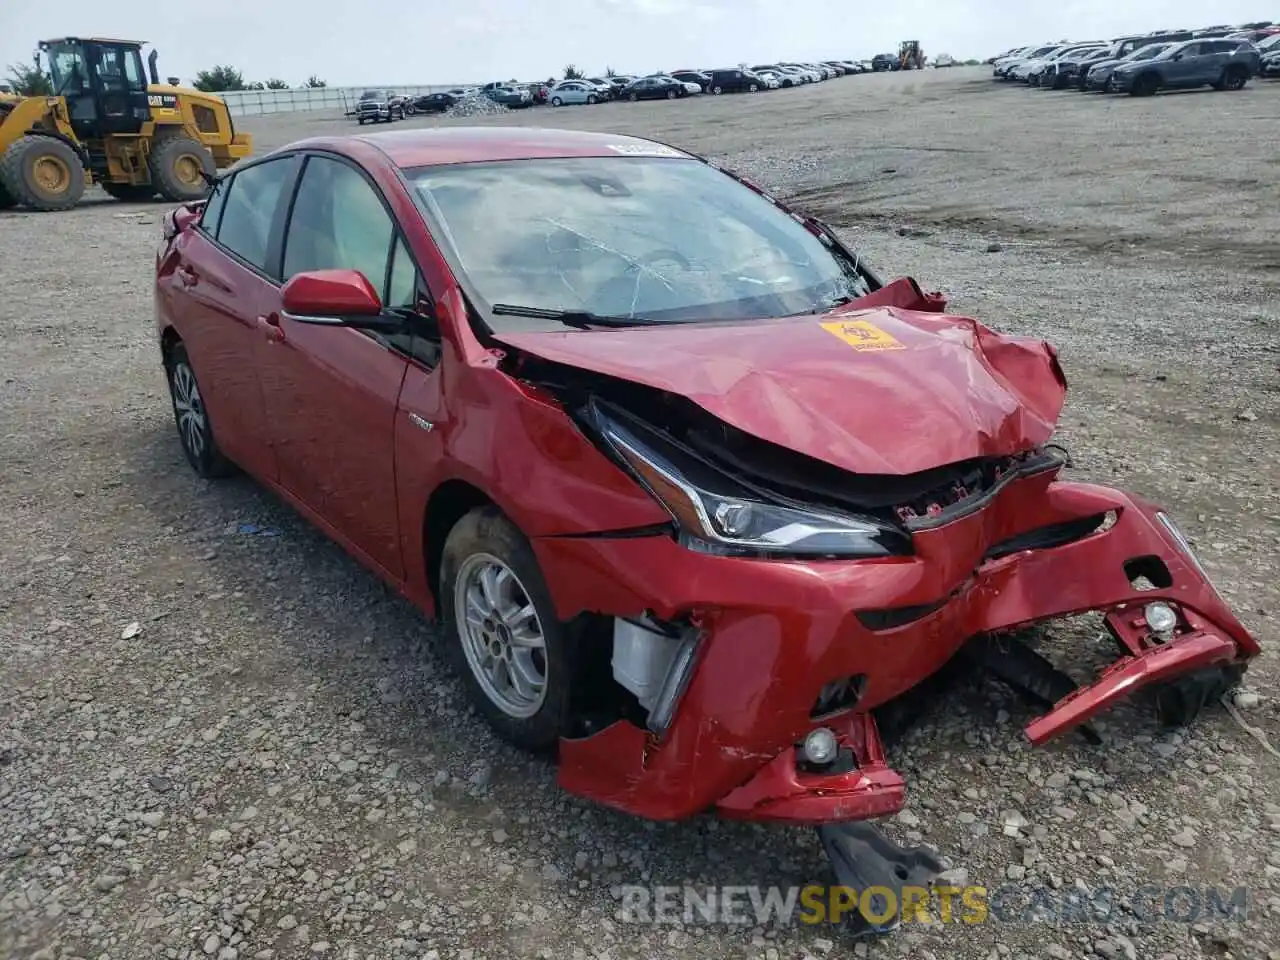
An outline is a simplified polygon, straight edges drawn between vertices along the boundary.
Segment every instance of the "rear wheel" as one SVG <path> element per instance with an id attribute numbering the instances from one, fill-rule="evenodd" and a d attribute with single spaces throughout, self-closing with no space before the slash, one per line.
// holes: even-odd
<path id="1" fill-rule="evenodd" d="M 62 211 L 74 207 L 82 197 L 85 187 L 85 176 L 81 158 L 68 143 L 50 136 L 26 135 L 11 144 L 0 158 L 0 186 L 12 201 L 38 211 Z"/>
<path id="2" fill-rule="evenodd" d="M 203 145 L 186 136 L 174 136 L 153 144 L 148 162 L 152 183 L 162 198 L 172 202 L 187 202 L 202 199 L 208 194 L 209 186 L 206 177 L 212 177 L 217 171 L 212 155 Z"/>
<path id="3" fill-rule="evenodd" d="M 156 194 L 156 188 L 150 184 L 144 185 L 125 184 L 105 182 L 101 184 L 103 190 L 110 196 L 116 199 L 127 202 L 143 202 L 153 199 Z"/>
<path id="4" fill-rule="evenodd" d="M 639 98 L 638 94 L 634 92 L 629 95 L 629 100 L 632 102 L 637 102 Z"/>
<path id="5" fill-rule="evenodd" d="M 759 87 L 756 83 L 751 83 L 748 88 L 749 93 L 754 93 L 758 91 Z"/>
<path id="6" fill-rule="evenodd" d="M 723 93 L 723 88 L 718 85 L 712 87 L 712 91 L 713 95 L 719 95 Z"/>
<path id="7" fill-rule="evenodd" d="M 1248 73 L 1244 68 L 1237 66 L 1228 67 L 1224 72 L 1222 80 L 1222 89 L 1230 91 L 1237 91 L 1243 89 L 1247 83 L 1248 79 Z"/>
<path id="8" fill-rule="evenodd" d="M 676 89 L 668 89 L 666 95 L 666 99 L 675 99 L 678 95 Z"/>
<path id="9" fill-rule="evenodd" d="M 593 94 L 589 94 L 586 102 L 593 105 L 593 104 L 597 103 L 598 98 Z"/>
<path id="10" fill-rule="evenodd" d="M 528 539 L 494 507 L 485 507 L 468 512 L 451 530 L 444 545 L 440 575 L 440 598 L 448 653 L 476 708 L 501 738 L 528 750 L 549 750 L 569 729 L 573 676 L 577 671 L 572 642 L 559 619 Z"/>
<path id="11" fill-rule="evenodd" d="M 165 362 L 175 420 L 184 454 L 198 475 L 206 479 L 225 477 L 235 472 L 234 466 L 221 452 L 216 442 L 210 420 L 185 346 L 179 342 L 168 351 Z"/>

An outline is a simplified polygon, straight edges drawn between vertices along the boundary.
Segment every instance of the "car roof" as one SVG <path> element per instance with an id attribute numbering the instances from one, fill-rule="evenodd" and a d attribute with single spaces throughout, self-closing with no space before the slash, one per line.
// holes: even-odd
<path id="1" fill-rule="evenodd" d="M 530 127 L 438 127 L 398 130 L 353 136 L 376 146 L 397 166 L 403 168 L 456 163 L 563 157 L 618 157 L 632 155 L 653 155 L 690 158 L 690 154 L 641 138 L 614 134 Z"/>

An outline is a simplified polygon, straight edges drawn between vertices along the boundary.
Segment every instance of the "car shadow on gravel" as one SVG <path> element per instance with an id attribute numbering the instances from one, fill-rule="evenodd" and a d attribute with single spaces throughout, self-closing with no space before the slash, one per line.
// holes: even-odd
<path id="1" fill-rule="evenodd" d="M 334 721 L 353 717 L 401 768 L 400 776 L 427 785 L 434 802 L 449 813 L 468 835 L 501 822 L 513 837 L 534 841 L 528 852 L 553 865 L 564 876 L 595 874 L 600 908 L 607 909 L 608 887 L 620 883 L 779 884 L 829 882 L 826 862 L 812 831 L 733 823 L 706 816 L 675 824 L 645 822 L 575 798 L 559 790 L 552 761 L 530 756 L 496 739 L 465 699 L 463 688 L 440 655 L 435 628 L 416 609 L 256 481 L 243 475 L 210 484 L 191 475 L 167 421 L 144 437 L 126 484 L 152 515 L 157 540 L 168 530 L 177 541 L 168 551 L 201 572 L 185 579 L 206 605 L 224 603 L 234 595 L 238 609 L 254 611 L 254 631 L 273 640 L 274 648 L 258 647 L 260 662 L 238 661 L 237 684 L 274 683 L 283 673 Z M 234 630 L 235 613 L 205 617 Z M 529 823 L 511 828 L 511 815 L 526 810 Z M 585 849 L 589 867 L 580 866 Z"/>

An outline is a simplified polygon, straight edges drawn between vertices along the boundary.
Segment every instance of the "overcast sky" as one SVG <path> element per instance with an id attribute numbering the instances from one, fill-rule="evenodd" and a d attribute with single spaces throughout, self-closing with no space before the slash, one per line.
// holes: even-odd
<path id="1" fill-rule="evenodd" d="M 1191 0 L 898 0 L 862 4 L 851 0 L 358 0 L 349 4 L 311 0 L 214 0 L 202 3 L 0 0 L 0 66 L 29 60 L 37 40 L 74 33 L 148 40 L 160 51 L 160 74 L 191 79 L 198 70 L 217 64 L 232 64 L 250 81 L 278 77 L 296 86 L 315 73 L 334 85 L 459 83 L 503 79 L 545 79 L 573 63 L 593 74 L 610 67 L 628 73 L 787 59 L 869 58 L 879 51 L 896 51 L 899 40 L 919 39 L 927 55 L 985 58 L 1014 45 L 1062 38 L 1088 40 L 1168 28 L 1190 28 L 1274 17 L 1274 3 Z"/>

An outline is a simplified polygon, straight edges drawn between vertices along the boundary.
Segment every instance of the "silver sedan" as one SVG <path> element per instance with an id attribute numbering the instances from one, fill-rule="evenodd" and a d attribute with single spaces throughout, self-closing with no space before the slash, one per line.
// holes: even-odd
<path id="1" fill-rule="evenodd" d="M 601 98 L 599 92 L 593 85 L 577 80 L 566 80 L 559 83 L 549 91 L 548 102 L 554 107 L 571 104 L 596 104 Z"/>

